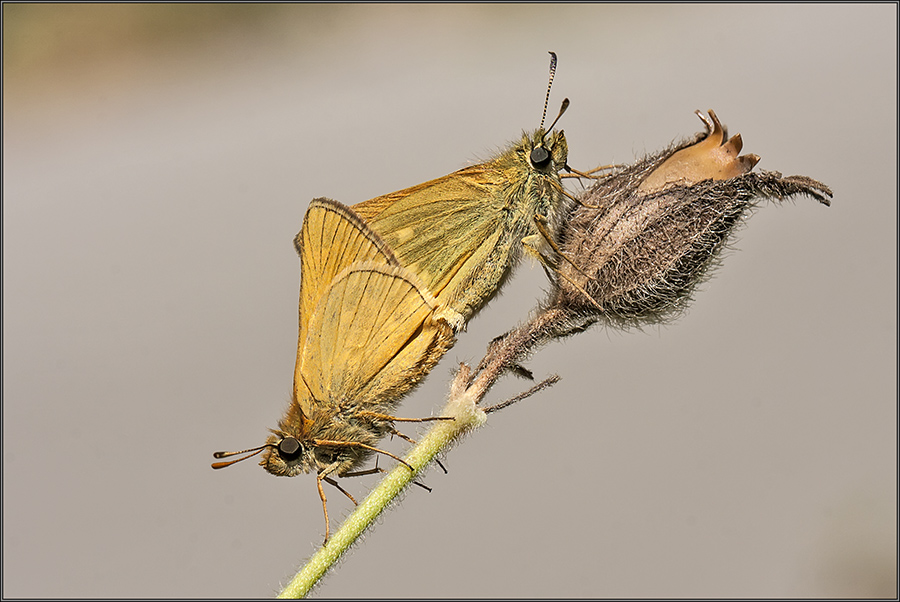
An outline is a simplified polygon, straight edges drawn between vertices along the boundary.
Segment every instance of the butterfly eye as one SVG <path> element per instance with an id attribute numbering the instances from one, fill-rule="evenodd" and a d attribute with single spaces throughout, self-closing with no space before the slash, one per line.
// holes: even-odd
<path id="1" fill-rule="evenodd" d="M 280 457 L 285 461 L 292 461 L 298 458 L 302 452 L 302 447 L 299 441 L 293 437 L 285 437 L 278 445 L 277 449 Z"/>
<path id="2" fill-rule="evenodd" d="M 549 166 L 551 158 L 550 154 L 547 149 L 541 146 L 537 146 L 531 152 L 530 157 L 530 161 L 533 167 L 542 169 Z"/>

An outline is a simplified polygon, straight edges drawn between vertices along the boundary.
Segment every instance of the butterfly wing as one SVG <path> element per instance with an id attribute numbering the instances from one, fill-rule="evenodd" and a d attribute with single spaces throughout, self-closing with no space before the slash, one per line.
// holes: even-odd
<path id="1" fill-rule="evenodd" d="M 299 326 L 298 353 L 294 381 L 294 398 L 299 404 L 299 408 L 306 417 L 311 416 L 310 397 L 303 389 L 303 383 L 299 374 L 303 350 L 309 329 L 309 321 L 322 295 L 338 274 L 354 263 L 371 262 L 394 266 L 399 265 L 397 259 L 381 238 L 349 208 L 333 200 L 320 198 L 312 201 L 308 209 L 300 232 L 295 239 L 295 246 L 301 261 L 301 278 L 299 304 Z"/>
<path id="2" fill-rule="evenodd" d="M 301 329 L 325 288 L 332 282 L 336 275 L 352 264 L 361 261 L 371 261 L 399 266 L 397 259 L 382 239 L 349 208 L 333 200 L 320 198 L 312 201 L 308 209 L 300 232 L 295 239 L 295 246 L 301 260 L 301 292 L 300 301 Z"/>
<path id="3" fill-rule="evenodd" d="M 452 331 L 444 322 L 433 319 L 438 303 L 412 273 L 404 268 L 371 262 L 355 264 L 338 275 L 322 296 L 309 322 L 309 334 L 301 352 L 299 376 L 317 403 L 339 408 L 359 407 L 377 412 L 385 411 L 422 378 L 453 343 Z"/>
<path id="4" fill-rule="evenodd" d="M 467 319 L 477 308 L 471 299 L 464 299 L 470 286 L 480 273 L 480 269 L 508 250 L 511 238 L 505 223 L 510 216 L 504 192 L 508 187 L 507 174 L 492 162 L 461 169 L 447 176 L 355 205 L 353 209 L 381 236 L 403 265 L 415 273 L 442 304 L 454 310 Z M 484 296 L 483 290 L 468 292 L 480 298 Z"/>

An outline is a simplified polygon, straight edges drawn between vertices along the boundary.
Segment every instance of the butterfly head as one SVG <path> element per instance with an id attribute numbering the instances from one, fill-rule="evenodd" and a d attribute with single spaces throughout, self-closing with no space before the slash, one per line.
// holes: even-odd
<path id="1" fill-rule="evenodd" d="M 316 466 L 315 449 L 309 442 L 280 432 L 274 432 L 267 441 L 260 465 L 268 472 L 277 476 L 287 476 L 291 477 L 310 472 Z"/>
<path id="2" fill-rule="evenodd" d="M 568 149 L 566 139 L 562 130 L 546 132 L 542 129 L 538 129 L 532 134 L 525 137 L 523 150 L 527 157 L 527 162 L 533 170 L 549 174 L 555 174 L 565 167 L 567 161 Z"/>

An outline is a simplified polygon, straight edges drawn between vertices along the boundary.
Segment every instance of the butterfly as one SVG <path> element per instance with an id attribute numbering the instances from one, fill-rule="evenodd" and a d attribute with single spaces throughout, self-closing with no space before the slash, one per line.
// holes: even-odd
<path id="1" fill-rule="evenodd" d="M 326 521 L 326 542 L 330 531 L 323 481 L 336 487 L 355 502 L 332 478 L 372 473 L 358 469 L 376 452 L 404 462 L 392 453 L 377 448 L 378 441 L 388 434 L 399 434 L 392 425 L 396 421 L 422 421 L 442 418 L 400 419 L 391 414 L 402 396 L 416 385 L 455 341 L 451 327 L 436 315 L 440 304 L 414 273 L 402 266 L 385 242 L 348 208 L 324 197 L 311 203 L 294 244 L 301 258 L 301 284 L 299 304 L 299 339 L 292 400 L 285 414 L 263 446 L 239 452 L 216 452 L 216 459 L 247 453 L 243 458 L 214 464 L 212 468 L 223 468 L 262 452 L 261 466 L 276 476 L 293 476 L 314 471 Z"/>

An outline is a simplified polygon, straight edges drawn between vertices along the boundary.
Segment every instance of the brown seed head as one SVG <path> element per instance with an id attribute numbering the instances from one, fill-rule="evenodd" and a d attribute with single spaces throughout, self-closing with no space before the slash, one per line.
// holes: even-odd
<path id="1" fill-rule="evenodd" d="M 550 336 L 560 336 L 602 319 L 621 325 L 638 325 L 677 316 L 686 305 L 691 294 L 748 210 L 766 198 L 781 200 L 796 195 L 808 195 L 829 206 L 832 193 L 827 186 L 804 176 L 783 177 L 779 172 L 750 172 L 760 157 L 751 154 L 738 156 L 743 144 L 739 134 L 729 139 L 713 110 L 707 117 L 697 112 L 708 128 L 706 134 L 611 172 L 585 193 L 560 230 L 560 247 L 570 262 L 560 262 L 558 283 L 546 308 L 564 317 Z"/>

